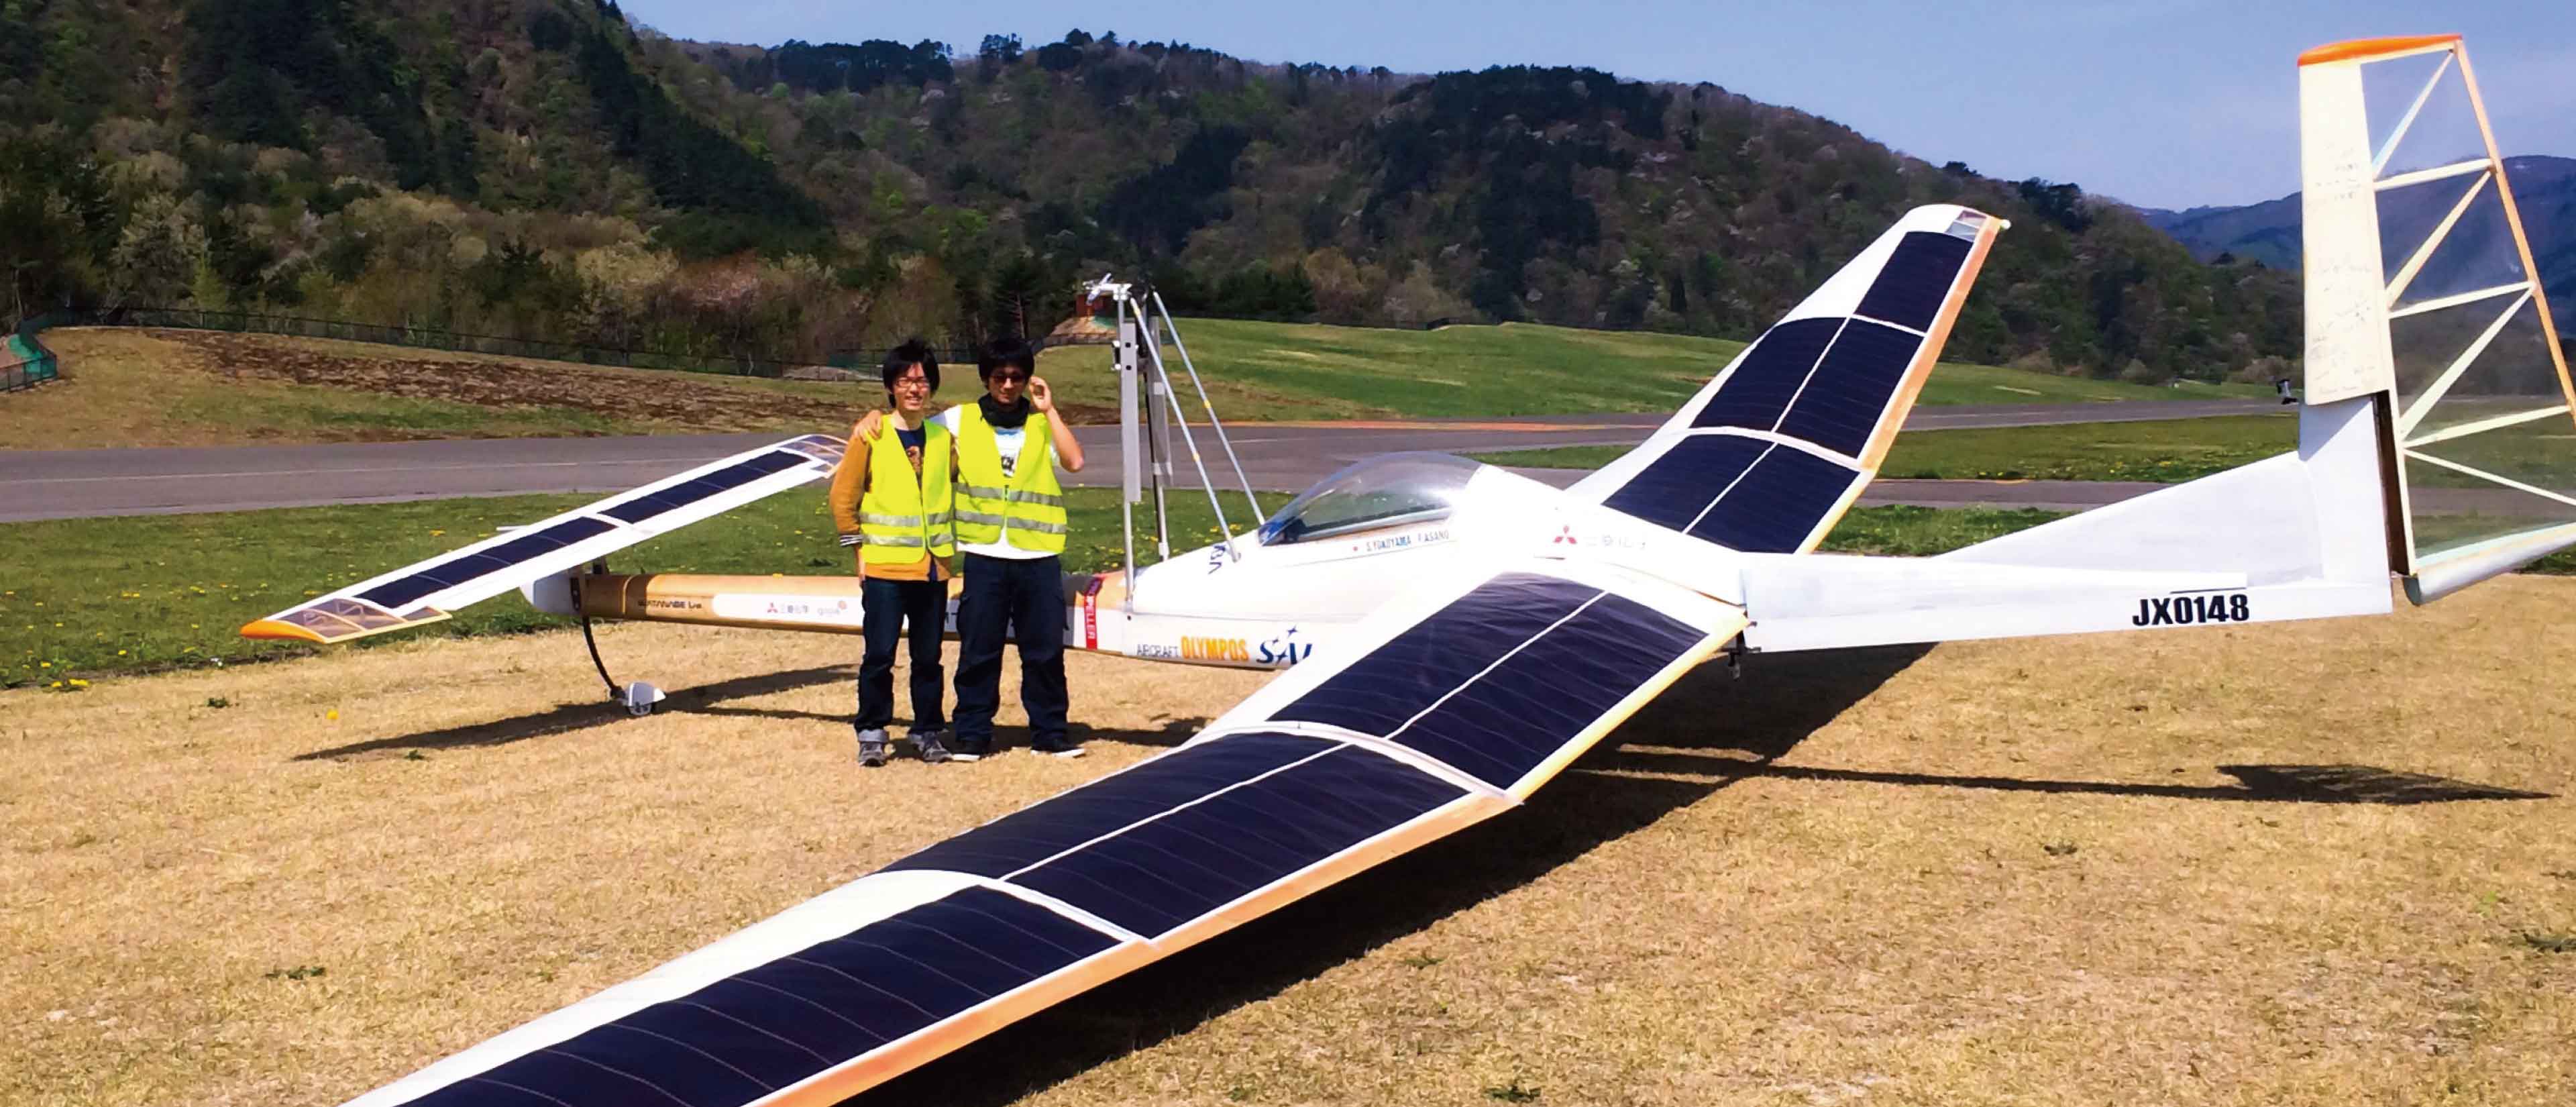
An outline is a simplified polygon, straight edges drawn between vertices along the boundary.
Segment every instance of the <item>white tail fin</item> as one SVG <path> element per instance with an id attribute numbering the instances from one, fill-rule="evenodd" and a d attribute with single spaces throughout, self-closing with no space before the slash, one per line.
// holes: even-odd
<path id="1" fill-rule="evenodd" d="M 2306 399 L 2313 404 L 2367 397 L 2380 407 L 2391 562 L 2419 604 L 2576 544 L 2576 392 L 2465 49 L 2456 35 L 2342 42 L 2300 57 L 2306 322 Z"/>

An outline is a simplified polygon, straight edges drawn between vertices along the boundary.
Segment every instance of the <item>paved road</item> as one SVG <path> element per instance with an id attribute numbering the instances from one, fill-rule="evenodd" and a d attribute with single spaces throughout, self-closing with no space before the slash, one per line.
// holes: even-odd
<path id="1" fill-rule="evenodd" d="M 784 436 L 752 434 L 110 450 L 0 451 L 0 522 L 69 517 L 196 512 L 543 492 L 614 492 Z M 1354 461 L 1395 450 L 1481 452 L 1530 447 L 1632 444 L 1662 422 L 1663 415 L 1623 414 L 1478 420 L 1428 420 L 1240 425 L 1232 435 L 1246 471 L 1259 487 L 1297 490 Z M 1909 420 L 1910 430 L 2018 426 L 2196 417 L 2276 410 L 2272 401 L 2126 401 L 2118 403 L 1921 408 Z M 1087 426 L 1077 432 L 1093 462 L 1075 483 L 1103 485 L 1117 481 L 1116 428 Z M 2082 496 L 2024 485 L 1990 486 L 1978 502 L 2075 503 Z M 1194 430 L 1211 467 L 1224 464 L 1204 426 Z M 1223 486 L 1234 483 L 1231 470 L 1218 470 Z"/>

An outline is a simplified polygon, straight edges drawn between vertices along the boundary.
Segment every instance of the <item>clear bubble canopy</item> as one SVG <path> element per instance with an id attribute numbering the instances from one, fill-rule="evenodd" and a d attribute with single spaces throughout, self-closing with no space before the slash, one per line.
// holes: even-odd
<path id="1" fill-rule="evenodd" d="M 1456 455 L 1423 451 L 1382 455 L 1353 464 L 1320 481 L 1279 510 L 1259 532 L 1263 545 L 1283 545 L 1358 531 L 1434 521 L 1448 517 L 1481 464 Z"/>

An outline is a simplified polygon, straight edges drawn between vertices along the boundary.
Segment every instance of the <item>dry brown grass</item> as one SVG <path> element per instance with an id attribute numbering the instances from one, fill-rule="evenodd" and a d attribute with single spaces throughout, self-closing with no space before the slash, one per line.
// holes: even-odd
<path id="1" fill-rule="evenodd" d="M 886 1099 L 932 1103 L 1484 1103 L 1516 1086 L 1549 1104 L 2566 1103 L 2576 1070 L 2576 959 L 2524 938 L 2576 932 L 2576 713 L 2565 697 L 2576 581 L 2511 578 L 2393 618 L 1753 660 L 1740 684 L 1714 666 L 1697 673 L 1524 808 L 1015 1028 L 882 1090 Z M 0 693 L 7 907 L 0 924 L 0 1103 L 329 1104 L 649 967 L 943 836 L 1147 754 L 1258 685 L 1260 676 L 1076 658 L 1076 717 L 1094 724 L 1093 758 L 1065 763 L 1017 752 L 976 766 L 849 765 L 845 639 L 621 626 L 602 639 L 619 675 L 699 688 L 645 721 L 609 717 L 575 638 L 428 643 L 271 666 L 105 682 L 85 694 Z M 2221 772 L 2217 766 L 2366 766 L 2438 780 L 2349 771 Z M 2441 801 L 2399 805 L 2312 801 L 2392 796 Z M 2546 798 L 2471 800 L 2478 785 Z"/>
<path id="2" fill-rule="evenodd" d="M 0 449 L 202 445 L 803 429 L 842 425 L 870 395 L 848 385 L 619 368 L 319 339 L 161 329 L 76 328 L 48 331 L 45 340 L 62 356 L 66 380 L 15 398 L 0 413 Z"/>

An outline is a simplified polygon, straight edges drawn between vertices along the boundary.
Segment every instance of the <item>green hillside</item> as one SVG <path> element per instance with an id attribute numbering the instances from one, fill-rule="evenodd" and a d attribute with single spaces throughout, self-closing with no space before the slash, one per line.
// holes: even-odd
<path id="1" fill-rule="evenodd" d="M 0 240 L 12 315 L 63 302 L 225 308 L 568 341 L 602 347 L 813 362 L 918 332 L 960 343 L 1005 331 L 1042 332 L 1068 311 L 1075 280 L 1107 270 L 1148 278 L 1185 314 L 1339 323 L 1516 322 L 1749 338 L 1911 206 L 1961 201 L 2013 220 L 1952 337 L 1953 356 L 2140 381 L 2280 376 L 2299 350 L 2295 278 L 2264 269 L 2207 267 L 2127 210 L 2046 180 L 2006 182 L 1904 156 L 1830 121 L 1703 84 L 1646 84 L 1587 69 L 1514 66 L 1420 77 L 1367 68 L 1254 62 L 1187 45 L 1076 31 L 1042 46 L 995 34 L 969 53 L 937 42 L 740 46 L 674 41 L 636 27 L 608 0 L 128 0 L 12 0 L 0 50 Z"/>

